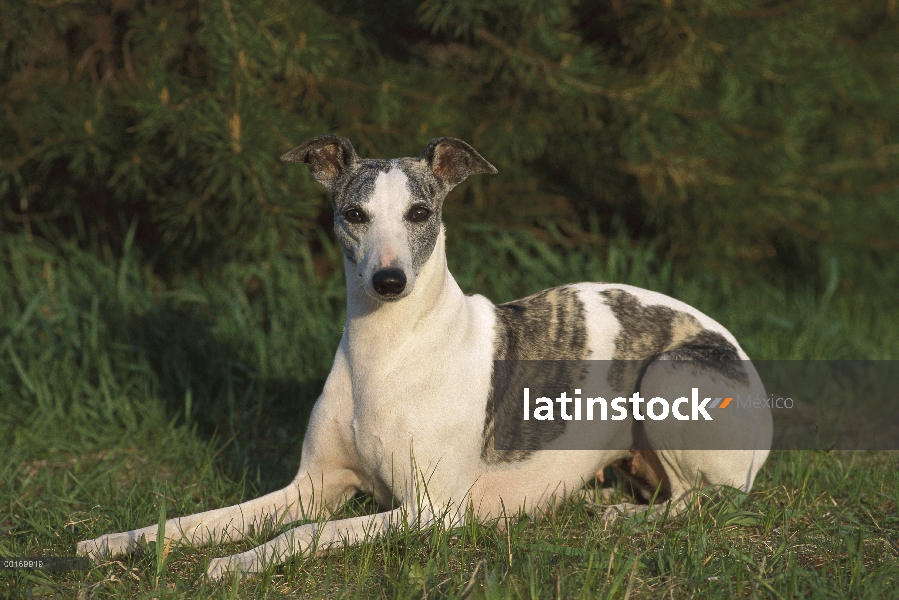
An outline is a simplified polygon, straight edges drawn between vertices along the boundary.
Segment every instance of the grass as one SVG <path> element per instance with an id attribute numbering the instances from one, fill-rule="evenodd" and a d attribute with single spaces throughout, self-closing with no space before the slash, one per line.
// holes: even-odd
<path id="1" fill-rule="evenodd" d="M 240 501 L 285 485 L 295 473 L 306 418 L 328 371 L 342 329 L 344 295 L 341 271 L 317 268 L 310 256 L 231 266 L 216 275 L 162 283 L 131 249 L 118 257 L 9 237 L 0 241 L 0 515 L 0 556 L 68 556 L 78 541 Z M 325 557 L 294 560 L 259 577 L 212 584 L 202 576 L 211 559 L 247 549 L 272 535 L 263 531 L 243 542 L 206 548 L 154 547 L 82 572 L 0 571 L 0 597 L 156 598 L 409 597 L 598 597 L 621 598 L 751 597 L 882 598 L 899 583 L 899 460 L 890 452 L 778 452 L 771 455 L 749 496 L 730 489 L 710 490 L 701 505 L 681 518 L 648 523 L 636 517 L 620 526 L 603 528 L 585 504 L 572 502 L 543 519 L 513 519 L 507 531 L 475 524 L 458 530 L 408 531 Z M 471 228 L 450 239 L 450 265 L 463 288 L 502 301 L 563 282 L 585 280 L 619 281 L 667 292 L 706 311 L 733 331 L 751 356 L 759 358 L 892 358 L 899 355 L 899 333 L 890 324 L 892 299 L 849 295 L 842 289 L 838 264 L 830 265 L 819 289 L 762 285 L 737 290 L 709 276 L 686 279 L 649 249 L 611 245 L 605 252 L 559 251 L 527 237 Z M 358 498 L 342 509 L 347 516 L 372 510 L 370 499 Z"/>

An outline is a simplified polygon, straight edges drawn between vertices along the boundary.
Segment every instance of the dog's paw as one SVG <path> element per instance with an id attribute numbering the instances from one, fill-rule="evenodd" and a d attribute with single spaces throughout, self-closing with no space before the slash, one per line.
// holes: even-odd
<path id="1" fill-rule="evenodd" d="M 132 532 L 109 534 L 91 540 L 87 540 L 80 542 L 76 545 L 76 555 L 90 558 L 93 562 L 98 564 L 105 559 L 132 552 L 136 544 L 135 537 Z"/>
<path id="2" fill-rule="evenodd" d="M 259 561 L 254 552 L 250 551 L 244 553 L 221 558 L 217 558 L 212 560 L 206 572 L 206 576 L 213 581 L 219 581 L 235 574 L 242 577 L 259 571 L 260 567 Z"/>
<path id="3" fill-rule="evenodd" d="M 601 512 L 603 506 L 611 505 L 615 499 L 616 491 L 612 488 L 606 488 L 596 489 L 587 487 L 580 490 L 572 495 L 569 500 L 575 503 L 582 503 L 585 510 L 590 514 L 596 514 Z"/>
<path id="4" fill-rule="evenodd" d="M 76 546 L 76 555 L 89 558 L 96 564 L 100 562 L 108 556 L 108 552 L 107 547 L 104 541 L 104 537 L 78 542 Z"/>
<path id="5" fill-rule="evenodd" d="M 607 507 L 604 511 L 600 520 L 604 526 L 616 525 L 622 523 L 634 515 L 644 512 L 648 506 L 628 503 L 621 503 Z"/>
<path id="6" fill-rule="evenodd" d="M 687 510 L 690 500 L 690 496 L 686 495 L 675 501 L 667 501 L 654 506 L 640 504 L 622 503 L 607 507 L 601 517 L 601 522 L 605 525 L 619 524 L 637 515 L 642 515 L 646 522 L 652 522 L 662 518 L 676 518 Z"/>
<path id="7" fill-rule="evenodd" d="M 609 505 L 613 503 L 616 498 L 620 498 L 620 493 L 614 488 L 609 487 L 605 488 L 601 488 L 596 495 L 597 497 L 594 503 L 598 505 Z"/>
<path id="8" fill-rule="evenodd" d="M 207 578 L 214 581 L 219 581 L 235 571 L 234 567 L 231 564 L 230 557 L 212 559 L 206 573 Z"/>

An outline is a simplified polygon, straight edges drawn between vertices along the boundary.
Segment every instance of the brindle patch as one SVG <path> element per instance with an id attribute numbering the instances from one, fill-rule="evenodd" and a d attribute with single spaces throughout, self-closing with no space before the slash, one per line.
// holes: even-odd
<path id="1" fill-rule="evenodd" d="M 575 290 L 567 287 L 559 287 L 546 290 L 523 299 L 496 306 L 496 335 L 494 359 L 504 361 L 557 361 L 542 364 L 539 370 L 541 382 L 534 381 L 535 369 L 526 364 L 503 363 L 512 369 L 503 379 L 511 383 L 495 390 L 492 383 L 487 403 L 481 458 L 487 465 L 525 460 L 534 450 L 499 450 L 495 448 L 495 438 L 498 434 L 505 447 L 515 445 L 525 448 L 539 448 L 562 434 L 565 427 L 563 420 L 525 422 L 520 419 L 521 401 L 516 392 L 525 383 L 546 390 L 556 387 L 571 391 L 569 386 L 583 377 L 586 371 L 584 363 L 563 361 L 584 361 L 588 354 L 585 309 Z M 495 410 L 504 426 L 500 432 L 495 432 Z"/>
<path id="2" fill-rule="evenodd" d="M 407 186 L 411 199 L 410 209 L 414 206 L 423 206 L 428 208 L 432 213 L 425 222 L 414 222 L 404 218 L 404 226 L 407 232 L 410 251 L 414 270 L 417 275 L 430 257 L 434 249 L 441 230 L 442 222 L 442 205 L 446 194 L 432 173 L 419 161 L 404 160 L 398 162 L 400 169 L 407 175 L 408 181 Z"/>
<path id="3" fill-rule="evenodd" d="M 377 159 L 365 159 L 358 162 L 353 172 L 338 183 L 331 192 L 331 197 L 335 208 L 341 210 L 351 203 L 362 203 L 369 199 L 374 190 L 375 181 L 380 174 L 390 172 L 392 166 L 389 161 Z"/>
<path id="4" fill-rule="evenodd" d="M 377 177 L 382 173 L 390 172 L 391 166 L 388 160 L 363 160 L 358 162 L 355 171 L 349 176 L 338 182 L 332 189 L 331 194 L 332 204 L 334 211 L 334 230 L 346 257 L 351 263 L 356 264 L 358 259 L 357 255 L 360 242 L 368 228 L 368 222 L 358 223 L 349 223 L 342 214 L 350 205 L 358 205 L 364 213 L 364 204 L 368 202 L 373 194 Z"/>
<path id="5" fill-rule="evenodd" d="M 643 374 L 650 363 L 662 357 L 670 359 L 695 361 L 697 368 L 716 371 L 735 381 L 748 385 L 748 376 L 740 361 L 737 349 L 719 333 L 709 331 L 703 328 L 694 316 L 662 305 L 642 305 L 635 296 L 622 290 L 613 289 L 600 292 L 621 325 L 621 330 L 615 340 L 615 351 L 608 381 L 614 390 L 623 395 L 629 395 L 636 391 Z"/>

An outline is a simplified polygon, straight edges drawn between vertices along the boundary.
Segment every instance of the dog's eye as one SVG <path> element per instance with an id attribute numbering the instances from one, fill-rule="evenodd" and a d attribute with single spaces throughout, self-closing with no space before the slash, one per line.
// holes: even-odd
<path id="1" fill-rule="evenodd" d="M 343 215 L 346 220 L 351 223 L 363 223 L 367 221 L 366 215 L 361 211 L 357 208 L 353 207 L 355 208 L 350 208 L 344 211 Z"/>
<path id="2" fill-rule="evenodd" d="M 420 206 L 416 206 L 411 209 L 406 217 L 411 221 L 416 222 L 421 222 L 427 220 L 431 214 L 430 210 L 424 207 Z"/>

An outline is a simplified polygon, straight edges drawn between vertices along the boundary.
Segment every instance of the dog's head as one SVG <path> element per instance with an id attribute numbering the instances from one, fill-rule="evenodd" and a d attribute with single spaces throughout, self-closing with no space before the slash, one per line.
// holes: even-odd
<path id="1" fill-rule="evenodd" d="M 395 301 L 410 295 L 418 274 L 431 256 L 442 229 L 441 212 L 443 201 L 449 191 L 471 174 L 496 173 L 496 169 L 464 141 L 447 137 L 432 140 L 418 158 L 401 158 L 389 160 L 359 159 L 349 139 L 324 134 L 284 154 L 281 160 L 307 164 L 314 178 L 329 191 L 334 209 L 334 228 L 348 262 L 353 265 L 367 294 L 378 301 Z"/>

